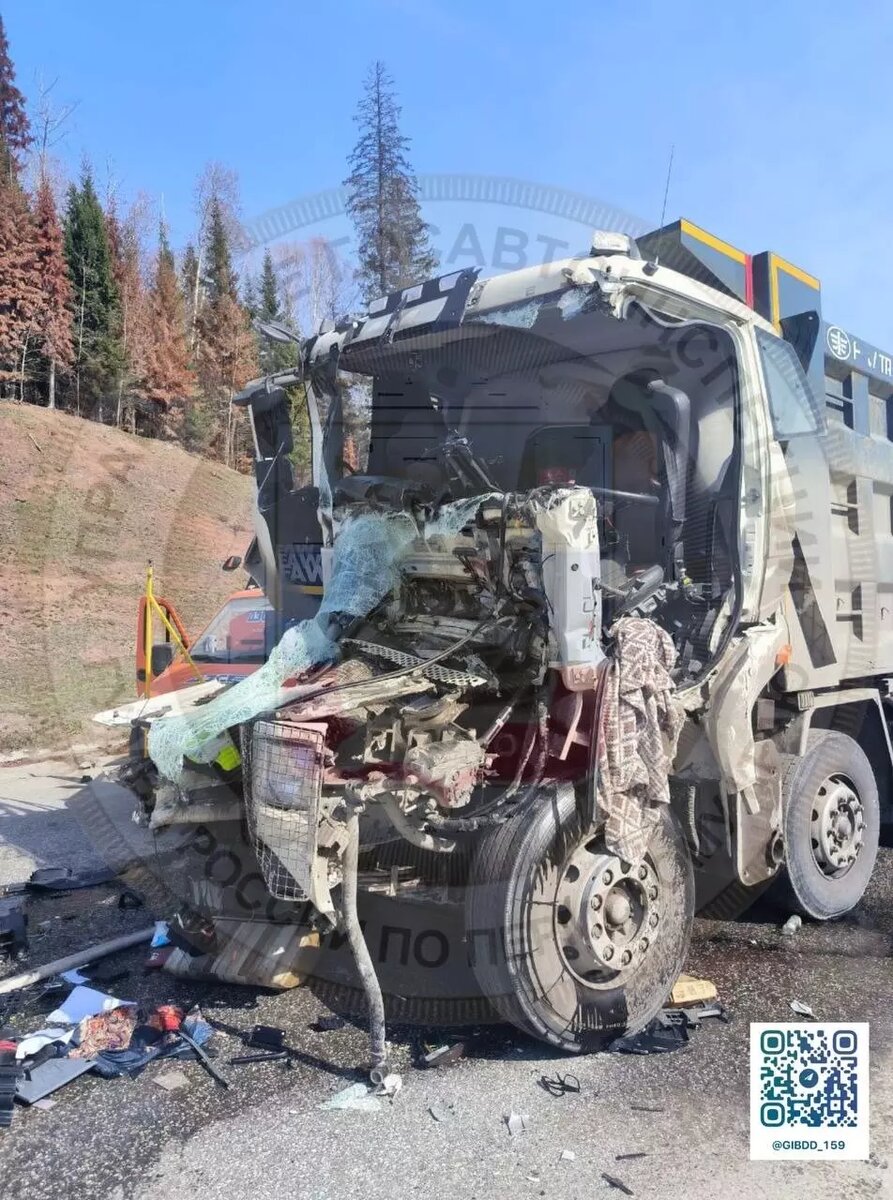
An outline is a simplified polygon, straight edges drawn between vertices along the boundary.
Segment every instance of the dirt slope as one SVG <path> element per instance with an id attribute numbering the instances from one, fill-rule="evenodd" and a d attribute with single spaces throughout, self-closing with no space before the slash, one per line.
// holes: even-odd
<path id="1" fill-rule="evenodd" d="M 0 401 L 0 751 L 95 741 L 98 727 L 89 723 L 91 713 L 134 695 L 134 645 L 137 602 L 143 588 L 146 559 L 153 559 L 158 592 L 174 602 L 191 633 L 199 631 L 228 592 L 244 584 L 244 573 L 223 574 L 219 565 L 228 554 L 243 554 L 250 538 L 251 479 L 166 444 L 139 438 L 64 414 Z"/>

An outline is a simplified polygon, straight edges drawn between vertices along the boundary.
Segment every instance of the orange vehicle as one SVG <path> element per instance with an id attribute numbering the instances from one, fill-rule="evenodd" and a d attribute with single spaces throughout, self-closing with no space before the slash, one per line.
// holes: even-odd
<path id="1" fill-rule="evenodd" d="M 137 694 L 141 697 L 166 693 L 206 680 L 236 681 L 252 673 L 263 662 L 278 636 L 274 634 L 274 626 L 278 628 L 275 612 L 262 591 L 255 587 L 233 592 L 200 635 L 191 642 L 175 607 L 163 597 L 154 597 L 188 651 L 188 657 L 179 650 L 167 627 L 158 622 L 155 629 L 165 638 L 152 644 L 147 666 L 146 643 L 146 626 L 149 603 L 146 596 L 141 598 L 138 613 L 136 641 L 136 672 Z"/>

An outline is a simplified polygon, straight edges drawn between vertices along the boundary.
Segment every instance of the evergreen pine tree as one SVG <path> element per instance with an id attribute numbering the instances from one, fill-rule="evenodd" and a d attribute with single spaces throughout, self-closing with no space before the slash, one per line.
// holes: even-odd
<path id="1" fill-rule="evenodd" d="M 121 351 L 116 337 L 119 297 L 114 277 L 105 216 L 97 197 L 89 168 L 85 167 L 80 184 L 69 187 L 65 227 L 65 251 L 74 299 L 73 340 L 75 349 L 75 397 L 78 413 L 85 409 L 102 420 L 116 391 L 121 363 Z"/>
<path id="2" fill-rule="evenodd" d="M 266 249 L 264 256 L 260 278 L 259 291 L 258 316 L 265 321 L 276 321 L 281 319 L 279 292 L 279 284 L 270 249 Z"/>
<path id="3" fill-rule="evenodd" d="M 237 299 L 238 278 L 233 267 L 229 235 L 220 202 L 215 196 L 211 199 L 205 247 L 205 260 L 204 281 L 208 300 L 213 304 L 225 296 Z"/>
<path id="4" fill-rule="evenodd" d="M 438 259 L 428 243 L 428 228 L 421 217 L 417 183 L 407 157 L 409 141 L 399 130 L 400 109 L 396 99 L 393 82 L 381 61 L 376 61 L 369 72 L 355 118 L 359 131 L 359 138 L 348 160 L 350 174 L 345 182 L 347 193 L 347 209 L 357 232 L 359 266 L 357 278 L 367 302 L 386 293 L 429 277 L 436 269 Z"/>
<path id="5" fill-rule="evenodd" d="M 9 53 L 9 47 L 1 14 L 0 16 L 0 173 L 6 178 L 17 176 L 23 164 L 23 159 L 33 141 L 22 94 L 15 84 L 15 71 Z"/>

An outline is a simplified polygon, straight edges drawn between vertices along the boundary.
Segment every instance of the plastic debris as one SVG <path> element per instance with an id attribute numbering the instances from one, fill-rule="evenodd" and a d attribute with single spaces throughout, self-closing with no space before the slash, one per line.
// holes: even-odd
<path id="1" fill-rule="evenodd" d="M 16 1087 L 16 1099 L 25 1104 L 32 1104 L 69 1083 L 75 1078 L 92 1070 L 94 1065 L 91 1060 L 80 1060 L 67 1057 L 52 1057 L 29 1070 L 27 1076 L 19 1080 Z"/>
<path id="2" fill-rule="evenodd" d="M 452 1044 L 445 1044 L 423 1055 L 418 1064 L 424 1068 L 439 1068 L 443 1066 L 454 1064 L 466 1054 L 466 1042 L 457 1042 Z"/>
<path id="3" fill-rule="evenodd" d="M 654 1018 L 639 1034 L 615 1039 L 608 1047 L 609 1052 L 642 1055 L 665 1053 L 678 1050 L 689 1042 L 688 1024 L 665 1019 L 662 1024 L 660 1018 Z"/>
<path id="4" fill-rule="evenodd" d="M 815 1019 L 815 1014 L 809 1005 L 801 1001 L 795 999 L 790 1002 L 790 1007 L 793 1012 L 799 1015 Z"/>
<path id="5" fill-rule="evenodd" d="M 428 1106 L 428 1111 L 433 1120 L 437 1122 L 443 1122 L 453 1119 L 456 1115 L 455 1105 L 452 1103 L 442 1103 Z"/>
<path id="6" fill-rule="evenodd" d="M 365 1083 L 356 1083 L 341 1090 L 329 1099 L 318 1106 L 321 1110 L 354 1110 L 372 1112 L 381 1110 L 381 1101 L 370 1092 L 370 1088 Z"/>
<path id="7" fill-rule="evenodd" d="M 684 1005 L 713 1000 L 717 998 L 718 992 L 716 986 L 713 982 L 683 974 L 678 977 L 671 992 L 670 998 L 672 1005 Z"/>
<path id="8" fill-rule="evenodd" d="M 609 1186 L 620 1191 L 626 1195 L 633 1196 L 634 1192 L 625 1182 L 607 1173 L 603 1172 L 601 1176 L 603 1180 L 609 1184 Z"/>
<path id="9" fill-rule="evenodd" d="M 45 1019 L 53 1025 L 77 1025 L 86 1018 L 124 1006 L 136 1005 L 135 1001 L 122 1000 L 86 986 L 77 985 L 62 1004 Z"/>
<path id="10" fill-rule="evenodd" d="M 566 1149 L 561 1152 L 559 1162 L 571 1162 L 576 1161 L 576 1153 L 570 1150 Z"/>
<path id="11" fill-rule="evenodd" d="M 402 1077 L 397 1073 L 388 1073 L 382 1079 L 375 1089 L 375 1094 L 380 1096 L 395 1097 L 402 1087 Z"/>
<path id="12" fill-rule="evenodd" d="M 652 1105 L 636 1103 L 631 1103 L 629 1108 L 633 1111 L 637 1111 L 653 1113 L 665 1112 L 665 1106 L 661 1105 Z"/>
<path id="13" fill-rule="evenodd" d="M 615 1161 L 622 1161 L 640 1159 L 648 1156 L 648 1152 L 632 1152 L 628 1153 L 624 1153 L 615 1155 Z"/>
<path id="14" fill-rule="evenodd" d="M 529 1119 L 528 1114 L 519 1114 L 512 1111 L 508 1116 L 504 1118 L 509 1132 L 512 1137 L 517 1136 L 527 1131 Z"/>
<path id="15" fill-rule="evenodd" d="M 315 1032 L 331 1032 L 339 1030 L 345 1027 L 348 1023 L 345 1018 L 333 1014 L 332 1016 L 324 1017 L 310 1025 L 310 1029 Z"/>
<path id="16" fill-rule="evenodd" d="M 785 921 L 782 927 L 782 933 L 786 935 L 792 935 L 798 932 L 802 926 L 802 917 L 794 913 Z"/>
<path id="17" fill-rule="evenodd" d="M 156 1085 L 169 1092 L 177 1090 L 188 1085 L 188 1078 L 182 1070 L 167 1070 L 155 1077 L 153 1081 Z"/>
<path id="18" fill-rule="evenodd" d="M 6 956 L 14 958 L 27 949 L 27 917 L 22 899 L 0 898 L 0 956 Z"/>
<path id="19" fill-rule="evenodd" d="M 580 1093 L 581 1087 L 579 1080 L 575 1075 L 569 1073 L 565 1074 L 558 1073 L 553 1077 L 549 1077 L 543 1074 L 538 1081 L 539 1085 L 551 1095 L 557 1097 L 572 1093 Z"/>
<path id="20" fill-rule="evenodd" d="M 150 945 L 150 949 L 157 949 L 166 946 L 170 944 L 169 927 L 166 921 L 159 920 L 155 922 L 155 930 Z"/>
<path id="21" fill-rule="evenodd" d="M 19 1061 L 31 1058 L 46 1046 L 54 1043 L 67 1044 L 74 1034 L 74 1029 L 52 1028 L 46 1028 L 35 1032 L 26 1037 L 17 1044 L 16 1057 Z"/>

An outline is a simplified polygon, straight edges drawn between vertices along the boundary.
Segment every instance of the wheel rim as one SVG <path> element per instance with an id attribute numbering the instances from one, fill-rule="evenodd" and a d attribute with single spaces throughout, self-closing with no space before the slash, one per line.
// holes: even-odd
<path id="1" fill-rule="evenodd" d="M 811 841 L 813 857 L 820 871 L 829 878 L 840 878 L 852 869 L 863 847 L 865 823 L 864 809 L 855 787 L 846 776 L 834 774 L 826 778 L 816 791 L 811 814 Z"/>
<path id="2" fill-rule="evenodd" d="M 622 986 L 647 956 L 655 940 L 661 922 L 661 882 L 649 856 L 637 863 L 629 863 L 608 852 L 602 839 L 586 836 L 567 856 L 559 871 L 553 904 L 553 932 L 560 959 L 567 970 L 584 986 L 592 988 Z"/>

